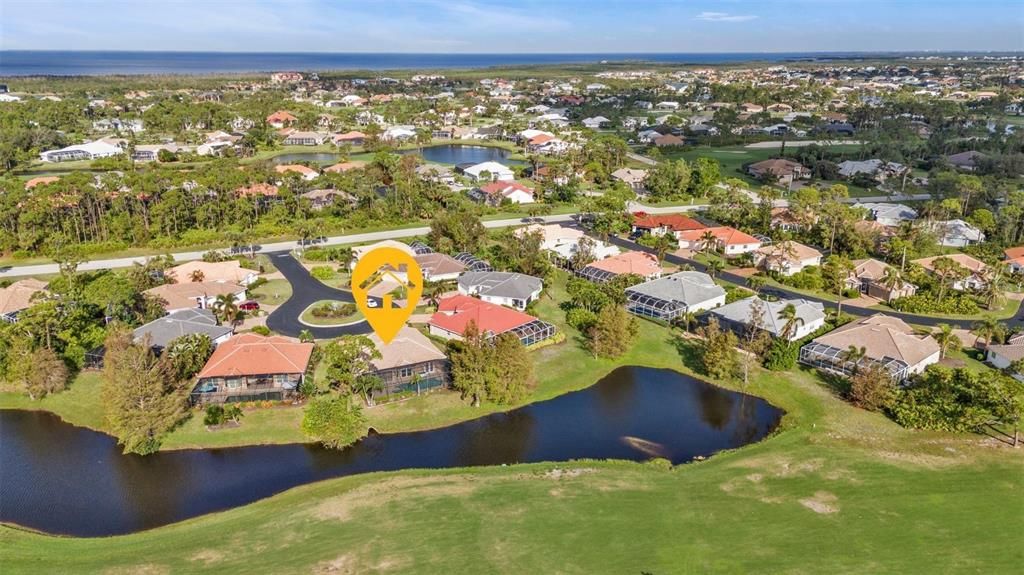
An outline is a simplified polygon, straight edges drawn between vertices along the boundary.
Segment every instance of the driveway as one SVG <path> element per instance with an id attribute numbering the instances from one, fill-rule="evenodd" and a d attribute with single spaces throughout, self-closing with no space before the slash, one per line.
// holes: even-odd
<path id="1" fill-rule="evenodd" d="M 319 327 L 306 325 L 299 321 L 301 315 L 311 304 L 324 300 L 333 300 L 352 303 L 354 300 L 350 292 L 330 287 L 312 277 L 302 264 L 295 259 L 288 250 L 268 254 L 276 268 L 289 282 L 292 288 L 292 295 L 286 302 L 279 306 L 266 318 L 266 326 L 277 333 L 297 338 L 302 331 L 307 330 L 317 339 L 330 339 L 345 335 L 371 333 L 372 329 L 366 321 L 343 326 Z"/>

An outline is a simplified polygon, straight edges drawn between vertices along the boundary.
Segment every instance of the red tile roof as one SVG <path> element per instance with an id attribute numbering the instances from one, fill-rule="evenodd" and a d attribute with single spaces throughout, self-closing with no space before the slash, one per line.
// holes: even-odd
<path id="1" fill-rule="evenodd" d="M 762 242 L 750 235 L 731 227 L 725 226 L 720 226 L 697 230 L 689 230 L 680 235 L 680 240 L 691 241 L 695 241 L 700 240 L 705 233 L 710 231 L 715 236 L 716 240 L 725 245 L 736 245 L 759 244 Z"/>
<path id="2" fill-rule="evenodd" d="M 250 186 L 236 189 L 235 192 L 238 196 L 247 197 L 260 195 L 265 196 L 278 196 L 278 188 L 274 185 L 266 183 L 257 183 Z"/>
<path id="3" fill-rule="evenodd" d="M 636 216 L 634 220 L 634 226 L 638 228 L 651 229 L 664 227 L 675 231 L 698 230 L 702 230 L 707 227 L 700 222 L 692 218 L 679 214 L 664 214 L 662 215 L 650 215 Z"/>
<path id="4" fill-rule="evenodd" d="M 518 182 L 496 181 L 480 186 L 479 190 L 490 196 L 495 196 L 508 195 L 513 191 L 518 190 L 533 196 L 533 190 Z"/>
<path id="5" fill-rule="evenodd" d="M 624 252 L 624 253 L 592 262 L 589 266 L 619 275 L 626 274 L 636 274 L 645 277 L 661 275 L 663 271 L 656 257 L 650 254 L 642 252 Z"/>
<path id="6" fill-rule="evenodd" d="M 306 372 L 314 346 L 314 343 L 303 343 L 296 339 L 282 336 L 262 336 L 251 332 L 238 335 L 219 345 L 198 375 L 199 378 L 248 376 L 280 374 L 300 374 Z"/>
<path id="7" fill-rule="evenodd" d="M 535 320 L 533 316 L 505 307 L 480 300 L 470 296 L 459 294 L 439 301 L 438 312 L 433 315 L 427 323 L 450 332 L 458 334 L 464 334 L 469 322 L 473 321 L 482 332 L 488 332 L 497 335 Z"/>

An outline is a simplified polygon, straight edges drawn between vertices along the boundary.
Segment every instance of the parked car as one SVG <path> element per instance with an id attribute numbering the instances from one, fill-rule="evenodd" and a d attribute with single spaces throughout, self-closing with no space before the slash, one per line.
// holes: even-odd
<path id="1" fill-rule="evenodd" d="M 240 310 L 245 311 L 258 311 L 260 308 L 260 303 L 254 300 L 247 300 L 238 306 Z"/>

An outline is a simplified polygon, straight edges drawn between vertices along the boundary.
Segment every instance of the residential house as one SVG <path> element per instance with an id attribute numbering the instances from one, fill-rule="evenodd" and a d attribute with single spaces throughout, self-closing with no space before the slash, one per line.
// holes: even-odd
<path id="1" fill-rule="evenodd" d="M 887 302 L 897 299 L 914 295 L 917 290 L 916 286 L 903 280 L 898 284 L 888 288 L 886 284 L 887 271 L 893 267 L 888 264 L 874 259 L 853 260 L 854 267 L 846 281 L 847 288 L 856 289 L 863 294 Z"/>
<path id="2" fill-rule="evenodd" d="M 492 206 L 496 206 L 506 202 L 517 204 L 523 204 L 534 203 L 534 190 L 514 181 L 494 181 L 482 185 L 469 192 L 470 197 L 476 200 Z"/>
<path id="3" fill-rule="evenodd" d="M 1013 371 L 1011 367 L 1014 362 L 1024 359 L 1024 333 L 1020 333 L 1010 338 L 1006 344 L 991 344 L 986 347 L 986 361 L 997 369 L 1001 369 L 1010 370 L 1013 377 L 1024 382 L 1024 374 L 1020 371 Z"/>
<path id="4" fill-rule="evenodd" d="M 712 249 L 719 252 L 728 257 L 736 256 L 755 251 L 762 246 L 761 240 L 729 226 L 717 226 L 677 233 L 679 247 L 696 251 L 705 249 L 708 235 L 712 236 Z"/>
<path id="5" fill-rule="evenodd" d="M 664 270 L 660 265 L 658 260 L 654 255 L 644 252 L 628 251 L 617 255 L 595 260 L 577 272 L 580 276 L 595 282 L 602 283 L 620 275 L 631 274 L 640 276 L 646 280 L 656 279 L 664 275 Z"/>
<path id="6" fill-rule="evenodd" d="M 291 125 L 298 120 L 294 115 L 286 111 L 277 111 L 265 117 L 267 124 L 274 128 L 280 129 Z"/>
<path id="7" fill-rule="evenodd" d="M 902 204 L 865 202 L 853 205 L 867 210 L 867 218 L 885 226 L 894 227 L 901 225 L 904 221 L 915 221 L 918 217 L 918 213 L 914 209 Z"/>
<path id="8" fill-rule="evenodd" d="M 282 164 L 274 166 L 275 172 L 279 174 L 287 174 L 291 173 L 298 174 L 303 180 L 308 181 L 315 179 L 319 176 L 319 172 L 316 170 L 304 165 L 298 164 Z"/>
<path id="9" fill-rule="evenodd" d="M 10 323 L 16 322 L 19 313 L 31 307 L 37 294 L 45 293 L 47 283 L 31 278 L 26 278 L 14 282 L 8 286 L 0 289 L 0 320 Z"/>
<path id="10" fill-rule="evenodd" d="M 802 299 L 796 299 L 772 301 L 763 301 L 761 318 L 754 318 L 754 304 L 758 297 L 748 297 L 711 310 L 707 317 L 716 317 L 723 328 L 730 329 L 742 337 L 752 325 L 757 324 L 774 339 L 782 338 L 789 320 L 783 318 L 783 310 L 791 304 L 797 313 L 786 339 L 790 341 L 797 341 L 806 337 L 825 326 L 826 315 L 823 304 Z"/>
<path id="11" fill-rule="evenodd" d="M 681 214 L 634 214 L 634 220 L 632 224 L 633 233 L 640 232 L 655 235 L 674 234 L 678 240 L 683 233 L 696 230 L 704 230 L 707 226 L 695 219 Z"/>
<path id="12" fill-rule="evenodd" d="M 136 146 L 131 158 L 138 162 L 149 162 L 159 160 L 159 155 L 161 151 L 165 151 L 171 154 L 176 154 L 180 152 L 188 152 L 190 148 L 172 143 L 166 144 L 154 144 L 152 145 L 144 144 Z"/>
<path id="13" fill-rule="evenodd" d="M 780 158 L 776 158 L 754 163 L 747 166 L 747 172 L 754 177 L 758 178 L 773 177 L 779 184 L 786 185 L 792 184 L 795 180 L 810 177 L 810 171 L 799 163 L 794 161 Z"/>
<path id="14" fill-rule="evenodd" d="M 1019 247 L 1015 247 L 1004 250 L 1005 260 L 1005 265 L 1007 265 L 1011 273 L 1016 274 L 1020 274 L 1024 273 L 1024 246 Z"/>
<path id="15" fill-rule="evenodd" d="M 450 256 L 446 254 L 434 252 L 418 254 L 413 257 L 421 269 L 424 280 L 430 282 L 448 281 L 457 279 L 466 269 L 466 265 Z"/>
<path id="16" fill-rule="evenodd" d="M 491 271 L 487 272 L 479 272 L 471 271 L 463 274 L 458 278 L 458 290 L 461 294 L 475 295 L 487 302 L 523 310 L 531 302 L 538 298 L 543 288 L 542 279 L 520 273 Z"/>
<path id="17" fill-rule="evenodd" d="M 165 276 L 177 283 L 192 283 L 195 276 L 203 282 L 231 283 L 249 287 L 258 277 L 258 271 L 242 267 L 238 260 L 229 260 L 218 262 L 208 262 L 201 260 L 191 260 L 170 268 L 165 272 Z"/>
<path id="18" fill-rule="evenodd" d="M 301 343 L 298 339 L 281 336 L 263 336 L 253 333 L 242 333 L 219 345 L 197 376 L 197 382 L 191 393 L 193 403 L 218 403 L 260 400 L 279 400 L 293 396 L 304 380 L 309 369 L 314 343 Z"/>
<path id="19" fill-rule="evenodd" d="M 124 153 L 123 140 L 114 138 L 104 138 L 93 141 L 69 146 L 55 150 L 50 150 L 40 153 L 40 159 L 44 162 L 56 162 L 82 160 L 93 160 L 120 155 Z"/>
<path id="20" fill-rule="evenodd" d="M 199 282 L 173 283 L 165 284 L 143 291 L 143 293 L 163 300 L 163 307 L 168 312 L 184 309 L 191 309 L 195 308 L 206 309 L 211 309 L 218 296 L 223 295 L 230 295 L 236 304 L 240 304 L 246 300 L 246 288 L 237 284 L 224 282 L 203 281 Z"/>
<path id="21" fill-rule="evenodd" d="M 199 334 L 208 336 L 214 345 L 219 345 L 229 340 L 234 332 L 233 327 L 226 325 L 218 325 L 217 320 L 211 311 L 204 309 L 181 309 L 136 328 L 133 332 L 134 340 L 137 344 L 148 340 L 150 347 L 157 353 L 161 353 L 173 340 L 190 335 Z"/>
<path id="22" fill-rule="evenodd" d="M 323 133 L 310 131 L 294 131 L 286 135 L 283 141 L 283 145 L 304 146 L 314 146 L 321 145 L 327 140 L 328 135 Z"/>
<path id="23" fill-rule="evenodd" d="M 692 271 L 682 271 L 627 288 L 627 310 L 636 315 L 669 321 L 685 313 L 695 313 L 717 307 L 725 304 L 725 290 L 716 284 L 710 276 L 704 273 Z"/>
<path id="24" fill-rule="evenodd" d="M 533 224 L 516 230 L 517 237 L 522 237 L 527 234 L 539 232 L 543 237 L 541 247 L 550 253 L 554 260 L 564 266 L 572 259 L 579 250 L 581 240 L 587 235 L 579 228 L 571 225 L 555 224 Z M 591 253 L 597 259 L 601 259 L 621 253 L 619 248 L 605 242 L 590 238 L 591 244 Z"/>
<path id="25" fill-rule="evenodd" d="M 473 180 L 478 182 L 483 181 L 513 181 L 515 176 L 512 170 L 508 167 L 500 163 L 492 161 L 487 161 L 467 167 L 461 170 L 464 174 Z"/>
<path id="26" fill-rule="evenodd" d="M 366 134 L 358 131 L 350 131 L 348 132 L 334 135 L 332 138 L 333 143 L 338 146 L 343 145 L 349 145 L 355 147 L 362 146 L 367 138 Z"/>
<path id="27" fill-rule="evenodd" d="M 783 241 L 769 246 L 763 246 L 755 250 L 754 255 L 755 265 L 762 267 L 767 271 L 779 273 L 784 276 L 791 276 L 810 266 L 821 266 L 823 254 L 818 250 L 795 241 Z"/>
<path id="28" fill-rule="evenodd" d="M 515 334 L 525 346 L 529 346 L 553 337 L 557 331 L 554 326 L 528 314 L 462 294 L 444 298 L 439 302 L 438 311 L 427 321 L 430 334 L 446 339 L 462 340 L 470 323 L 474 323 L 480 332 L 492 338 L 507 332 Z"/>
<path id="29" fill-rule="evenodd" d="M 92 124 L 94 130 L 100 132 L 108 132 L 113 131 L 139 133 L 144 131 L 143 125 L 143 121 L 139 119 L 129 119 L 112 118 L 96 120 Z"/>
<path id="30" fill-rule="evenodd" d="M 864 175 L 875 179 L 880 182 L 885 182 L 888 178 L 901 176 L 909 169 L 905 166 L 894 162 L 889 162 L 878 159 L 871 159 L 862 161 L 847 160 L 838 164 L 839 173 L 842 177 L 850 179 L 860 175 Z"/>
<path id="31" fill-rule="evenodd" d="M 894 381 L 902 382 L 912 375 L 922 372 L 927 366 L 939 362 L 939 344 L 930 335 L 918 335 L 912 327 L 900 319 L 882 314 L 877 314 L 842 326 L 813 340 L 801 348 L 798 359 L 802 363 L 829 372 L 845 376 L 851 375 L 855 370 L 876 366 L 888 371 Z M 857 355 L 851 355 L 851 350 L 857 350 Z M 863 357 L 858 357 L 863 349 Z"/>
<path id="32" fill-rule="evenodd" d="M 422 179 L 428 181 L 432 181 L 449 185 L 455 184 L 456 180 L 454 172 L 446 166 L 438 164 L 421 164 L 415 168 L 416 174 Z"/>
<path id="33" fill-rule="evenodd" d="M 685 141 L 680 137 L 670 134 L 666 134 L 653 138 L 652 142 L 656 147 L 677 146 L 681 146 L 685 144 Z"/>
<path id="34" fill-rule="evenodd" d="M 938 236 L 938 240 L 940 245 L 948 247 L 963 247 L 983 242 L 986 239 L 984 233 L 975 227 L 960 219 L 956 219 L 945 221 L 937 221 L 932 224 L 932 228 Z"/>
<path id="35" fill-rule="evenodd" d="M 416 137 L 416 131 L 414 126 L 406 126 L 401 125 L 388 127 L 381 135 L 381 139 L 391 142 L 399 142 L 409 140 Z"/>
<path id="36" fill-rule="evenodd" d="M 988 159 L 987 154 L 972 150 L 946 156 L 946 161 L 956 168 L 967 171 L 974 171 L 983 161 Z"/>
<path id="37" fill-rule="evenodd" d="M 237 188 L 235 191 L 235 195 L 240 198 L 251 198 L 260 203 L 269 203 L 278 199 L 279 193 L 279 188 L 275 185 L 267 183 L 255 183 L 248 186 Z"/>
<path id="38" fill-rule="evenodd" d="M 587 128 L 596 130 L 610 123 L 611 120 L 603 116 L 597 116 L 595 117 L 589 117 L 582 120 L 583 126 Z"/>
<path id="39" fill-rule="evenodd" d="M 648 174 L 647 170 L 627 168 L 620 168 L 612 172 L 611 177 L 616 180 L 624 183 L 636 193 L 642 193 L 645 189 L 645 181 Z"/>
<path id="40" fill-rule="evenodd" d="M 966 254 L 956 253 L 943 256 L 935 256 L 911 261 L 931 273 L 935 272 L 934 262 L 941 257 L 949 259 L 966 269 L 967 274 L 965 278 L 954 282 L 951 287 L 958 291 L 983 289 L 987 284 L 986 274 L 988 267 L 984 262 Z"/>
<path id="41" fill-rule="evenodd" d="M 317 189 L 301 194 L 301 197 L 309 201 L 311 209 L 319 211 L 332 206 L 336 204 L 339 199 L 349 203 L 354 203 L 357 199 L 350 194 L 341 190 L 329 189 Z"/>
<path id="42" fill-rule="evenodd" d="M 371 374 L 379 378 L 382 388 L 373 392 L 374 397 L 383 394 L 389 397 L 394 394 L 417 393 L 447 387 L 449 380 L 449 359 L 420 330 L 404 325 L 391 341 L 385 344 L 376 333 L 370 334 L 369 338 L 381 357 L 370 359 Z"/>

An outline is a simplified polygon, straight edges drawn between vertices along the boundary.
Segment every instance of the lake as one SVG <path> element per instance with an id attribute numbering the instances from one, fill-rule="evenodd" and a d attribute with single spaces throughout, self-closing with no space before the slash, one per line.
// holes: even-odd
<path id="1" fill-rule="evenodd" d="M 501 148 L 480 146 L 452 144 L 430 146 L 419 149 L 405 150 L 398 152 L 404 154 L 419 154 L 428 162 L 453 165 L 468 163 L 475 164 L 490 161 L 498 162 L 508 166 L 515 165 L 521 165 L 525 162 L 509 159 L 510 153 L 506 150 Z"/>
<path id="2" fill-rule="evenodd" d="M 567 460 L 586 458 L 643 461 L 657 455 L 678 464 L 757 441 L 774 431 L 784 412 L 759 398 L 720 388 L 670 370 L 641 367 L 620 367 L 589 388 L 512 410 L 433 430 L 370 436 L 340 452 L 306 444 L 294 444 L 161 452 L 147 457 L 124 455 L 112 436 L 67 424 L 51 413 L 0 409 L 0 520 L 47 532 L 79 536 L 106 536 L 134 532 L 249 503 L 313 481 L 362 473 L 417 468 L 444 468 Z"/>

